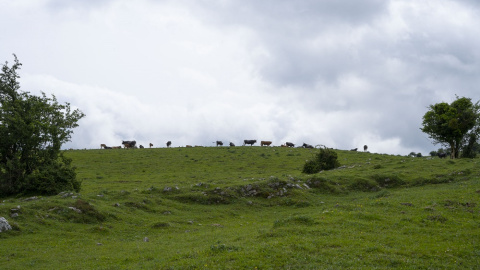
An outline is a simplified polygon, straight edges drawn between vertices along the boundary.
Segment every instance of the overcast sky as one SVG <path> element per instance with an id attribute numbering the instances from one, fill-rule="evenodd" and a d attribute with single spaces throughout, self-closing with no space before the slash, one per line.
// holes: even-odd
<path id="1" fill-rule="evenodd" d="M 113 146 L 120 145 L 122 140 L 136 140 L 138 144 L 162 147 L 170 139 L 173 146 L 197 145 L 212 146 L 216 139 L 241 145 L 244 139 L 271 140 L 275 146 L 286 142 L 320 144 L 340 149 L 362 148 L 366 144 L 371 152 L 406 155 L 411 152 L 420 152 L 424 155 L 437 148 L 420 129 L 422 118 L 429 105 L 441 102 L 452 102 L 457 95 L 471 98 L 475 102 L 480 100 L 480 1 L 442 0 L 405 1 L 395 0 L 294 0 L 92 0 L 88 1 L 60 0 L 0 0 L 0 63 L 13 63 L 13 52 L 23 65 L 20 73 L 22 90 L 37 93 L 53 94 L 62 102 L 68 102 L 85 113 L 66 148 L 99 148 L 101 143 Z"/>

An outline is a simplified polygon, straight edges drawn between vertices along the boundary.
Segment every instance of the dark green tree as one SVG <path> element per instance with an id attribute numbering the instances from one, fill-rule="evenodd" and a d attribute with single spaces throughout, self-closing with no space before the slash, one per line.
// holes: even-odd
<path id="1" fill-rule="evenodd" d="M 444 102 L 435 104 L 429 106 L 429 110 L 423 117 L 423 121 L 421 130 L 428 135 L 434 142 L 434 144 L 441 144 L 447 147 L 449 146 L 451 158 L 459 158 L 460 150 L 469 142 L 471 135 L 476 142 L 480 133 L 479 123 L 480 119 L 480 108 L 479 103 L 472 103 L 470 98 L 460 97 L 462 98 L 457 97 L 457 99 L 450 104 Z"/>
<path id="2" fill-rule="evenodd" d="M 41 194 L 50 195 L 66 190 L 80 191 L 80 182 L 76 180 L 76 174 L 70 160 L 61 153 L 61 145 L 70 140 L 73 129 L 78 126 L 77 122 L 85 115 L 78 109 L 72 111 L 69 104 L 59 104 L 54 95 L 50 98 L 43 93 L 39 96 L 32 95 L 28 92 L 21 91 L 20 88 L 18 71 L 22 65 L 14 54 L 14 63 L 10 68 L 7 61 L 3 66 L 0 75 L 0 196 L 4 196 L 20 194 Z"/>

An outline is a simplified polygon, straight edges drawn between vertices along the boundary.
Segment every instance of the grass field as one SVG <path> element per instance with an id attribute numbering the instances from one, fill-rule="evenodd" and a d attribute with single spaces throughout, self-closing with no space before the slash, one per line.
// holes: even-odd
<path id="1" fill-rule="evenodd" d="M 0 269 L 392 269 L 480 269 L 480 159 L 464 159 L 454 160 L 424 157 L 418 158 L 345 151 L 337 151 L 341 168 L 308 176 L 301 173 L 303 165 L 317 151 L 300 148 L 262 147 L 196 147 L 191 148 L 175 148 L 92 150 L 65 151 L 65 155 L 72 158 L 83 187 L 79 194 L 63 193 L 55 196 L 28 198 L 3 198 L 0 202 L 0 215 L 6 218 L 14 229 L 0 234 Z"/>

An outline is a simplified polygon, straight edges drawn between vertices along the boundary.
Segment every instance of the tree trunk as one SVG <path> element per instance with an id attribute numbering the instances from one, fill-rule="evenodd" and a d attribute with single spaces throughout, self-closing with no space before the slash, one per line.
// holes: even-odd
<path id="1" fill-rule="evenodd" d="M 451 148 L 451 152 L 450 157 L 451 159 L 455 159 L 456 155 L 456 148 L 455 143 L 452 143 L 450 144 Z"/>

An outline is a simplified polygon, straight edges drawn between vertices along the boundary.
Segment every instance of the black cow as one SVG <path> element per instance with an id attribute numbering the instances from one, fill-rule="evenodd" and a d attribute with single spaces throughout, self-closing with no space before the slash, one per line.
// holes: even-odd
<path id="1" fill-rule="evenodd" d="M 145 147 L 142 145 L 140 145 L 139 148 L 143 149 Z"/>
<path id="2" fill-rule="evenodd" d="M 315 148 L 313 146 L 309 144 L 303 143 L 302 147 L 307 148 Z"/>
<path id="3" fill-rule="evenodd" d="M 166 144 L 168 149 L 171 145 L 171 141 L 168 141 Z"/>
<path id="4" fill-rule="evenodd" d="M 447 154 L 448 153 L 437 153 L 437 156 L 440 158 L 446 158 Z"/>
<path id="5" fill-rule="evenodd" d="M 357 151 L 359 149 L 357 148 L 353 148 L 355 149 L 351 149 L 350 151 Z"/>
<path id="6" fill-rule="evenodd" d="M 220 146 L 218 145 L 223 146 L 223 142 L 221 141 L 216 141 L 216 146 Z"/>
<path id="7" fill-rule="evenodd" d="M 122 145 L 123 144 L 125 148 L 134 148 L 136 144 L 136 141 L 122 141 Z"/>
<path id="8" fill-rule="evenodd" d="M 244 140 L 244 142 L 243 146 L 247 145 L 245 144 L 250 144 L 252 146 L 258 141 L 255 140 Z"/>
<path id="9" fill-rule="evenodd" d="M 367 151 L 368 147 L 367 145 L 364 145 L 364 151 Z"/>
<path id="10" fill-rule="evenodd" d="M 230 147 L 234 147 L 236 145 L 232 142 L 230 142 L 229 145 Z"/>
<path id="11" fill-rule="evenodd" d="M 296 145 L 290 142 L 286 142 L 286 146 L 289 147 L 293 147 Z"/>

